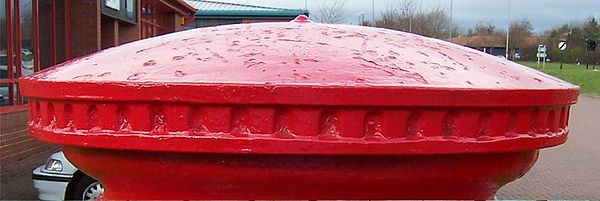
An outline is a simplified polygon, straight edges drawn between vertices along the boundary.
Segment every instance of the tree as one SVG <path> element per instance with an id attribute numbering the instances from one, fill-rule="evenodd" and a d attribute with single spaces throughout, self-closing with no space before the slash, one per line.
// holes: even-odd
<path id="1" fill-rule="evenodd" d="M 588 39 L 593 39 L 598 40 L 600 37 L 600 26 L 597 21 L 596 18 L 592 17 L 590 17 L 587 23 L 583 26 L 584 36 Z"/>
<path id="2" fill-rule="evenodd" d="M 422 11 L 418 8 L 419 6 L 415 0 L 403 0 L 397 5 L 391 6 L 386 9 L 382 14 L 380 19 L 376 20 L 375 26 L 379 27 L 408 32 L 413 32 L 413 27 L 416 28 L 413 24 L 417 17 L 416 16 L 422 15 Z"/>
<path id="3" fill-rule="evenodd" d="M 532 32 L 533 28 L 531 24 L 528 19 L 522 19 L 524 20 L 516 21 L 512 22 L 510 26 L 509 43 L 512 48 L 523 48 L 527 46 L 528 45 L 525 40 L 530 37 L 532 36 Z"/>
<path id="4" fill-rule="evenodd" d="M 548 52 L 548 56 L 554 60 L 561 61 L 561 60 L 568 63 L 585 63 L 586 59 L 586 48 L 585 37 L 586 39 L 585 23 L 569 23 L 571 24 L 566 24 L 547 30 L 544 34 L 547 38 L 546 42 L 545 44 L 549 47 Z M 567 39 L 567 50 L 561 52 L 557 47 L 558 43 L 562 39 Z M 598 62 L 598 58 L 600 58 L 600 53 L 599 55 L 597 51 L 595 54 L 590 54 L 591 62 Z"/>
<path id="5" fill-rule="evenodd" d="M 424 16 L 424 22 L 418 26 L 424 26 L 425 30 L 424 29 L 425 34 L 431 37 L 438 38 L 443 38 L 447 37 L 450 30 L 450 19 L 444 8 L 436 7 L 431 11 Z"/>
<path id="6" fill-rule="evenodd" d="M 319 6 L 318 11 L 316 17 L 317 22 L 335 24 L 343 22 L 344 19 L 345 21 L 345 1 L 337 1 L 337 0 L 330 4 L 324 3 Z"/>
<path id="7" fill-rule="evenodd" d="M 419 4 L 412 0 L 404 0 L 397 6 L 391 7 L 387 9 L 382 14 L 380 19 L 376 20 L 375 25 L 379 27 L 415 33 L 420 35 L 437 38 L 442 38 L 446 39 L 449 31 L 453 31 L 453 35 L 458 35 L 458 26 L 453 26 L 450 30 L 450 19 L 445 9 L 438 7 L 433 9 L 426 13 L 421 10 Z"/>
<path id="8" fill-rule="evenodd" d="M 600 26 L 597 21 L 595 17 L 590 17 L 586 24 L 584 25 L 582 29 L 583 31 L 583 35 L 586 40 L 593 40 L 597 42 L 599 42 L 600 38 Z M 600 51 L 597 50 L 593 52 L 586 52 L 586 62 L 592 64 L 598 64 L 600 61 Z M 587 49 L 587 41 L 586 43 L 586 51 Z"/>
<path id="9" fill-rule="evenodd" d="M 414 19 L 415 14 L 418 14 L 420 9 L 419 10 L 420 5 L 415 2 L 417 1 L 413 0 L 403 0 L 398 7 L 398 11 L 395 13 L 398 13 L 398 21 L 402 27 L 405 27 L 405 31 L 412 32 L 412 23 Z"/>
<path id="10" fill-rule="evenodd" d="M 489 22 L 484 22 L 482 21 L 477 24 L 471 29 L 469 29 L 467 35 L 470 36 L 483 36 L 498 35 L 502 35 L 502 32 L 498 30 L 497 29 L 495 25 L 493 25 Z"/>
<path id="11" fill-rule="evenodd" d="M 531 24 L 526 18 L 522 20 L 518 20 L 511 23 L 509 28 L 510 32 L 508 40 L 509 40 L 509 48 L 511 48 L 511 52 L 509 56 L 513 55 L 516 49 L 521 50 L 529 46 L 530 45 L 527 40 L 529 38 L 533 35 L 532 32 L 533 28 Z M 474 28 L 469 29 L 467 35 L 470 36 L 496 36 L 493 38 L 501 39 L 501 37 L 506 36 L 506 31 L 497 29 L 497 27 L 488 22 L 480 22 L 473 27 Z"/>

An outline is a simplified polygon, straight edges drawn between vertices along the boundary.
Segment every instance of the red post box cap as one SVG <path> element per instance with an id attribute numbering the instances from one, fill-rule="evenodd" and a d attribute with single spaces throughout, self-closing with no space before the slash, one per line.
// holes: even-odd
<path id="1" fill-rule="evenodd" d="M 313 23 L 307 19 L 299 18 L 291 22 L 230 25 L 190 30 L 137 41 L 69 61 L 20 80 L 21 93 L 30 98 L 31 112 L 30 128 L 34 137 L 61 144 L 86 147 L 186 152 L 239 153 L 339 154 L 403 154 L 458 153 L 528 150 L 561 144 L 566 140 L 569 106 L 577 101 L 578 87 L 528 67 L 472 49 L 447 42 L 402 32 L 378 28 Z"/>

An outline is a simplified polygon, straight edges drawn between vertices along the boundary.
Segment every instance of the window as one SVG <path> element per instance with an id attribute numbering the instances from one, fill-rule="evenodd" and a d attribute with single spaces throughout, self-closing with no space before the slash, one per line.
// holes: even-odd
<path id="1" fill-rule="evenodd" d="M 67 20 L 70 16 L 65 7 L 71 2 L 69 0 L 0 0 L 0 113 L 15 110 L 24 110 L 28 108 L 24 105 L 28 101 L 19 95 L 18 78 L 26 76 L 45 68 L 66 60 L 68 56 L 67 53 L 68 43 L 66 38 L 69 34 Z"/>

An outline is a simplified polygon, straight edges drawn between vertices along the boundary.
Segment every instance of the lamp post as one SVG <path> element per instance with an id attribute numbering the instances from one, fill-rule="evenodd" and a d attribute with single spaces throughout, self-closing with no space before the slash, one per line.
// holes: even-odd
<path id="1" fill-rule="evenodd" d="M 362 12 L 358 14 L 358 24 L 362 26 L 364 22 L 365 14 L 366 13 Z"/>
<path id="2" fill-rule="evenodd" d="M 510 27 L 510 23 L 511 25 L 510 19 L 511 21 L 510 12 L 510 0 L 508 0 L 508 10 L 507 8 L 508 16 L 507 32 L 506 37 L 506 51 L 505 55 L 506 59 L 509 59 L 509 43 Z"/>
<path id="3" fill-rule="evenodd" d="M 448 41 L 451 42 L 452 35 L 453 23 L 452 25 L 453 21 L 453 0 L 450 0 L 450 17 L 449 32 L 449 36 Z"/>
<path id="4" fill-rule="evenodd" d="M 374 3 L 375 5 L 375 0 L 372 0 L 372 25 L 374 28 L 375 24 L 375 7 Z"/>
<path id="5" fill-rule="evenodd" d="M 413 17 L 411 12 L 409 15 L 409 33 L 412 33 L 412 19 Z"/>

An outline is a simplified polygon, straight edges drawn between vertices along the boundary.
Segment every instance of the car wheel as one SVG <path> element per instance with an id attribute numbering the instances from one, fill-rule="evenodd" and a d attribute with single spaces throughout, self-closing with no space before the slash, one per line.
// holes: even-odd
<path id="1" fill-rule="evenodd" d="M 101 183 L 90 177 L 86 175 L 82 175 L 79 179 L 76 180 L 72 187 L 67 194 L 66 200 L 81 200 L 90 201 L 95 200 L 103 193 L 104 189 Z"/>

